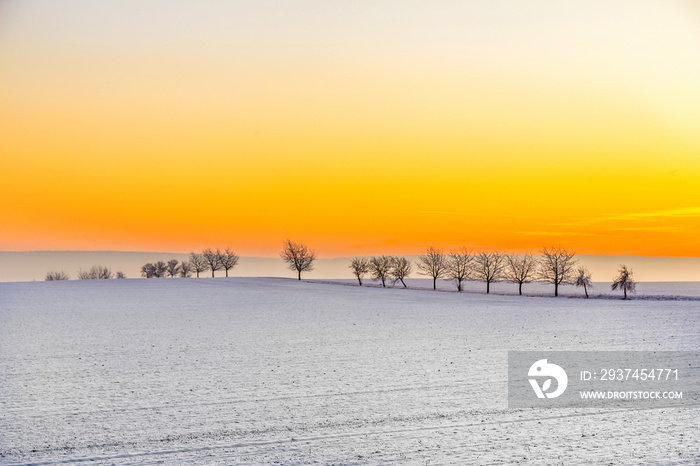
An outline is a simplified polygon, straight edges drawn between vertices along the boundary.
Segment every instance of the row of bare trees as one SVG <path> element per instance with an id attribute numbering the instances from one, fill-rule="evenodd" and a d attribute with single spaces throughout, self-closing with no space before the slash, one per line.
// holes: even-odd
<path id="1" fill-rule="evenodd" d="M 561 283 L 574 283 L 574 254 L 564 249 L 546 248 L 542 250 L 542 258 L 538 259 L 532 255 L 508 255 L 495 251 L 485 251 L 474 253 L 465 248 L 453 251 L 447 254 L 441 249 L 429 246 L 416 264 L 419 274 L 433 278 L 433 289 L 437 290 L 437 279 L 446 279 L 454 282 L 458 291 L 462 291 L 464 282 L 468 280 L 478 280 L 486 283 L 486 290 L 489 294 L 491 283 L 503 280 L 519 284 L 519 293 L 522 294 L 522 285 L 537 280 L 553 283 L 555 287 L 555 295 L 558 295 L 558 288 Z M 352 259 L 349 267 L 361 285 L 363 276 L 369 273 L 374 280 L 380 280 L 386 287 L 386 278 L 391 277 L 405 285 L 404 279 L 412 272 L 412 265 L 407 259 L 397 256 L 375 256 L 368 259 L 357 257 Z"/>
<path id="2" fill-rule="evenodd" d="M 555 247 L 544 247 L 538 257 L 532 254 L 510 255 L 495 251 L 473 252 L 465 248 L 445 253 L 441 248 L 429 247 L 416 263 L 419 274 L 433 278 L 433 290 L 437 290 L 437 279 L 446 279 L 454 282 L 458 292 L 462 292 L 464 282 L 470 280 L 484 281 L 486 285 L 486 292 L 490 293 L 491 282 L 505 281 L 517 284 L 520 296 L 524 284 L 536 281 L 554 284 L 554 296 L 559 296 L 559 285 L 567 284 L 583 287 L 586 297 L 590 297 L 587 290 L 593 286 L 591 273 L 584 266 L 578 266 L 574 251 Z M 144 278 L 189 277 L 194 274 L 199 278 L 202 273 L 210 270 L 213 278 L 217 270 L 224 270 L 226 278 L 241 258 L 230 248 L 220 249 L 207 248 L 198 253 L 192 252 L 188 260 L 180 262 L 176 259 L 144 264 L 140 270 Z M 400 282 L 406 288 L 405 280 L 413 271 L 413 264 L 403 256 L 382 255 L 369 257 L 356 257 L 351 260 L 349 267 L 361 286 L 363 277 L 368 274 L 373 279 L 381 282 L 384 288 L 387 281 Z M 305 244 L 286 240 L 280 255 L 290 270 L 296 271 L 300 281 L 302 273 L 313 270 L 316 253 Z M 622 289 L 626 300 L 629 292 L 634 292 L 636 287 L 631 270 L 623 264 L 612 284 L 612 290 Z M 114 278 L 109 267 L 94 266 L 87 271 L 79 270 L 78 279 L 95 279 Z M 46 274 L 46 281 L 65 280 L 71 278 L 64 272 L 52 272 Z M 116 278 L 125 278 L 123 273 L 117 272 Z"/>
<path id="3" fill-rule="evenodd" d="M 494 251 L 472 252 L 465 248 L 445 253 L 441 248 L 429 247 L 416 263 L 419 274 L 433 278 L 433 289 L 437 290 L 437 279 L 446 279 L 454 282 L 459 292 L 463 291 L 463 283 L 468 280 L 475 280 L 485 282 L 486 292 L 490 293 L 491 284 L 498 281 L 505 281 L 517 284 L 520 296 L 524 284 L 536 281 L 554 284 L 554 296 L 559 296 L 559 285 L 568 284 L 583 287 L 586 297 L 590 297 L 587 290 L 593 286 L 591 273 L 584 266 L 579 266 L 574 252 L 564 248 L 544 247 L 539 257 L 531 254 L 519 255 L 509 255 Z M 349 267 L 361 286 L 363 277 L 368 274 L 372 279 L 380 281 L 385 288 L 387 279 L 393 279 L 394 284 L 399 281 L 406 287 L 405 279 L 413 272 L 413 265 L 404 257 L 383 255 L 368 258 L 358 257 L 352 258 Z M 632 271 L 622 264 L 618 276 L 613 280 L 612 290 L 622 289 L 626 300 L 628 291 L 634 292 L 636 284 L 632 278 Z"/>
<path id="4" fill-rule="evenodd" d="M 141 269 L 141 275 L 146 278 L 183 277 L 191 277 L 194 273 L 198 279 L 201 273 L 211 271 L 211 276 L 215 278 L 215 272 L 221 270 L 225 270 L 225 276 L 229 277 L 229 271 L 235 267 L 238 263 L 240 258 L 232 249 L 228 247 L 222 250 L 206 248 L 199 253 L 191 252 L 189 259 L 181 262 L 176 259 L 172 259 L 166 262 L 162 261 L 144 264 Z"/>
<path id="5" fill-rule="evenodd" d="M 412 263 L 404 257 L 398 256 L 383 255 L 381 256 L 374 256 L 370 258 L 362 257 L 353 258 L 349 266 L 358 280 L 360 287 L 365 274 L 369 273 L 372 279 L 380 281 L 385 288 L 387 280 L 392 280 L 395 285 L 399 280 L 405 289 L 407 286 L 404 280 L 409 277 L 413 269 Z"/>
<path id="6" fill-rule="evenodd" d="M 104 266 L 94 265 L 87 270 L 80 269 L 77 274 L 78 279 L 83 280 L 110 279 L 116 278 L 119 279 L 123 279 L 127 277 L 123 272 L 119 271 L 112 273 L 111 268 Z M 60 271 L 49 271 L 45 276 L 45 281 L 55 281 L 70 280 L 70 275 L 62 270 Z"/>
<path id="7" fill-rule="evenodd" d="M 141 268 L 141 275 L 145 278 L 154 278 L 175 277 L 180 276 L 187 277 L 191 276 L 191 266 L 188 260 L 181 263 L 176 259 L 172 259 L 166 262 L 164 261 L 156 261 L 158 262 L 144 264 Z"/>
<path id="8" fill-rule="evenodd" d="M 161 261 L 145 264 L 142 268 L 142 276 L 149 278 L 174 277 L 191 277 L 193 273 L 198 279 L 201 273 L 211 271 L 211 276 L 215 278 L 215 272 L 219 270 L 225 270 L 225 276 L 229 277 L 229 271 L 237 265 L 240 258 L 231 248 L 219 249 L 206 248 L 199 253 L 192 252 L 188 260 L 180 262 L 174 259 L 167 262 Z M 280 254 L 281 257 L 290 269 L 297 272 L 299 281 L 302 273 L 312 271 L 316 257 L 315 252 L 302 243 L 286 240 L 283 244 L 283 249 Z"/>
<path id="9" fill-rule="evenodd" d="M 188 277 L 195 275 L 198 279 L 203 272 L 211 271 L 211 276 L 215 278 L 215 271 L 224 270 L 225 276 L 229 277 L 229 271 L 237 265 L 241 258 L 229 247 L 222 249 L 205 248 L 199 253 L 192 252 L 188 260 L 180 261 L 174 259 L 144 264 L 141 268 L 141 275 L 145 278 Z M 290 269 L 296 271 L 300 281 L 302 273 L 312 271 L 314 262 L 316 257 L 315 252 L 311 250 L 304 244 L 286 240 L 283 249 L 280 254 Z M 94 266 L 85 272 L 81 269 L 78 273 L 78 279 L 105 279 L 114 278 L 110 268 L 101 266 Z M 70 276 L 64 271 L 49 271 L 45 277 L 45 281 L 69 280 Z M 116 278 L 126 278 L 122 272 L 116 272 Z"/>

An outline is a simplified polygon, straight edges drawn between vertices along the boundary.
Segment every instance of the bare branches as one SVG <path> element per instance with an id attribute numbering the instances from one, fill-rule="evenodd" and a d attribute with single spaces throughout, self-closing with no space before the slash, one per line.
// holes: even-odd
<path id="1" fill-rule="evenodd" d="M 114 278 L 110 268 L 105 266 L 101 266 L 93 265 L 89 270 L 85 271 L 81 269 L 78 272 L 78 279 L 82 280 L 95 279 L 109 279 Z"/>
<path id="2" fill-rule="evenodd" d="M 193 270 L 196 274 L 196 277 L 199 278 L 201 272 L 206 272 L 209 268 L 208 263 L 202 254 L 191 252 L 189 261 Z"/>
<path id="3" fill-rule="evenodd" d="M 534 280 L 537 272 L 537 260 L 530 254 L 524 255 L 507 255 L 505 256 L 504 278 L 508 281 L 519 285 L 519 294 L 522 295 L 522 286 L 524 283 L 528 283 Z"/>
<path id="4" fill-rule="evenodd" d="M 541 252 L 542 256 L 540 260 L 538 272 L 538 279 L 555 285 L 555 296 L 558 296 L 559 285 L 573 283 L 574 278 L 574 268 L 578 262 L 574 257 L 576 252 L 559 247 L 544 247 Z"/>
<path id="5" fill-rule="evenodd" d="M 418 274 L 429 276 L 433 278 L 433 290 L 436 290 L 436 283 L 438 278 L 444 278 L 448 270 L 448 263 L 442 249 L 432 247 L 428 247 L 424 255 L 419 256 L 419 261 L 417 264 L 419 270 Z"/>
<path id="6" fill-rule="evenodd" d="M 219 256 L 219 261 L 222 267 L 225 271 L 225 276 L 228 277 L 229 270 L 233 268 L 237 265 L 239 261 L 239 257 L 231 248 L 227 247 Z M 217 254 L 219 251 L 217 248 Z"/>
<path id="7" fill-rule="evenodd" d="M 148 263 L 142 266 L 141 271 L 142 277 L 149 278 L 162 278 L 168 275 L 168 264 L 162 261 L 159 261 L 154 263 Z"/>
<path id="8" fill-rule="evenodd" d="M 407 286 L 403 279 L 408 278 L 413 269 L 411 262 L 404 257 L 400 257 L 393 256 L 391 259 L 391 266 L 389 274 L 393 279 L 393 285 L 399 280 L 406 289 Z"/>
<path id="9" fill-rule="evenodd" d="M 216 251 L 209 248 L 207 248 L 202 250 L 202 255 L 207 264 L 209 270 L 211 270 L 212 278 L 215 277 L 215 271 L 222 269 L 221 258 L 221 252 L 217 247 Z"/>
<path id="10" fill-rule="evenodd" d="M 374 256 L 370 258 L 370 270 L 371 276 L 373 280 L 380 280 L 384 288 L 386 280 L 389 276 L 391 270 L 392 262 L 392 256 L 381 255 L 383 256 Z"/>
<path id="11" fill-rule="evenodd" d="M 369 260 L 369 273 L 373 280 L 378 280 L 382 282 L 382 286 L 386 288 L 386 279 L 389 278 L 389 274 L 391 271 L 391 256 L 372 256 Z"/>
<path id="12" fill-rule="evenodd" d="M 486 282 L 487 288 L 487 294 L 490 293 L 490 285 L 492 282 L 502 278 L 504 266 L 504 255 L 496 251 L 489 252 L 481 252 L 475 256 L 473 269 L 474 273 L 474 278 Z"/>
<path id="13" fill-rule="evenodd" d="M 370 269 L 370 264 L 368 259 L 364 257 L 356 257 L 351 259 L 351 261 L 348 267 L 350 268 L 354 275 L 358 280 L 360 286 L 362 286 L 362 279 L 364 275 L 368 273 Z"/>
<path id="14" fill-rule="evenodd" d="M 216 270 L 225 269 L 228 277 L 228 271 L 238 263 L 239 258 L 230 248 L 226 248 L 223 252 L 220 250 L 204 249 L 201 254 L 191 252 L 189 260 L 180 262 L 176 259 L 172 259 L 167 262 L 159 261 L 143 265 L 141 269 L 141 275 L 146 278 L 177 277 L 175 276 L 188 277 L 195 273 L 198 279 L 201 273 L 212 269 L 212 278 Z"/>
<path id="15" fill-rule="evenodd" d="M 163 261 L 158 261 L 154 264 L 155 276 L 157 278 L 162 278 L 166 276 L 167 274 L 167 264 Z"/>
<path id="16" fill-rule="evenodd" d="M 583 286 L 586 298 L 589 298 L 588 290 L 587 292 L 588 287 L 593 287 L 592 280 L 592 276 L 588 269 L 582 266 L 579 266 L 576 271 L 574 283 L 577 288 Z"/>
<path id="17" fill-rule="evenodd" d="M 472 265 L 474 257 L 468 249 L 463 248 L 457 251 L 451 251 L 447 261 L 447 265 L 446 278 L 453 280 L 457 286 L 458 293 L 462 291 L 462 283 L 469 278 L 472 273 Z"/>
<path id="18" fill-rule="evenodd" d="M 171 278 L 176 276 L 179 272 L 179 261 L 176 259 L 172 259 L 167 262 L 166 267 L 166 271 L 167 275 L 171 277 Z"/>
<path id="19" fill-rule="evenodd" d="M 622 265 L 618 272 L 618 276 L 614 278 L 611 288 L 614 291 L 618 289 L 623 290 L 624 294 L 624 300 L 628 299 L 628 291 L 632 293 L 636 292 L 636 282 L 633 278 L 633 272 L 630 268 L 629 270 L 626 265 Z"/>
<path id="20" fill-rule="evenodd" d="M 145 278 L 156 278 L 155 273 L 155 269 L 154 264 L 150 263 L 146 263 L 148 264 L 144 264 L 141 268 L 141 276 Z"/>
<path id="21" fill-rule="evenodd" d="M 189 260 L 187 261 L 183 261 L 180 266 L 179 271 L 179 276 L 185 278 L 190 277 L 192 273 L 194 268 L 191 262 Z"/>
<path id="22" fill-rule="evenodd" d="M 304 244 L 294 242 L 290 240 L 286 240 L 283 245 L 283 249 L 280 254 L 282 258 L 287 264 L 289 269 L 298 272 L 298 280 L 301 280 L 301 272 L 308 272 L 313 270 L 313 263 L 315 259 L 315 252 L 311 250 Z"/>
<path id="23" fill-rule="evenodd" d="M 45 281 L 58 281 L 69 280 L 70 276 L 64 271 L 48 271 L 45 277 Z"/>

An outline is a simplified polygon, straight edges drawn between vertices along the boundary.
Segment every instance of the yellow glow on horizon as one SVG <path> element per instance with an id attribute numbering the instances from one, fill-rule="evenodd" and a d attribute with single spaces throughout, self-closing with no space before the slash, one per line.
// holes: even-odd
<path id="1" fill-rule="evenodd" d="M 23 16 L 18 15 L 14 41 L 0 43 L 0 141 L 3 162 L 0 177 L 0 250 L 87 249 L 186 251 L 212 245 L 231 245 L 247 254 L 274 255 L 287 236 L 305 241 L 325 256 L 383 252 L 414 253 L 429 245 L 499 248 L 514 251 L 535 250 L 546 244 L 562 244 L 590 254 L 700 256 L 700 131 L 700 39 L 682 10 L 648 4 L 631 24 L 606 22 L 588 9 L 588 21 L 599 21 L 600 37 L 585 37 L 588 24 L 578 24 L 569 10 L 556 13 L 572 20 L 572 33 L 555 29 L 540 37 L 520 20 L 491 18 L 487 8 L 469 13 L 515 24 L 516 30 L 465 32 L 459 23 L 444 29 L 463 38 L 445 40 L 442 29 L 422 25 L 414 37 L 397 23 L 375 33 L 374 42 L 353 29 L 357 24 L 331 16 L 341 32 L 314 25 L 309 37 L 296 30 L 274 32 L 293 43 L 276 42 L 253 31 L 212 38 L 200 29 L 191 33 L 200 45 L 165 44 L 143 34 L 144 46 L 125 45 L 84 25 L 86 37 L 69 35 L 54 43 L 38 34 L 22 43 Z M 633 35 L 648 24 L 664 25 L 650 39 Z M 261 21 L 276 20 L 271 12 L 249 13 Z M 408 47 L 388 34 L 405 34 Z M 97 46 L 86 39 L 87 32 L 98 37 Z"/>

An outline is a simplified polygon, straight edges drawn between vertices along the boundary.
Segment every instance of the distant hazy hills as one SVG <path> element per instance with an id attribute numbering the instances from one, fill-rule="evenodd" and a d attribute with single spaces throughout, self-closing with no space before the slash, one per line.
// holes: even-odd
<path id="1" fill-rule="evenodd" d="M 78 269 L 86 269 L 93 265 L 110 266 L 113 272 L 122 271 L 130 278 L 140 277 L 140 268 L 144 263 L 175 258 L 179 260 L 187 259 L 188 254 L 176 253 L 124 252 L 115 251 L 32 251 L 28 252 L 0 252 L 0 281 L 22 281 L 43 280 L 47 270 L 65 270 L 72 278 L 76 278 Z M 579 256 L 580 262 L 591 270 L 594 281 L 609 281 L 621 263 L 633 267 L 637 281 L 700 281 L 700 258 L 692 258 L 624 256 Z M 295 273 L 287 270 L 281 259 L 274 257 L 243 257 L 230 276 L 258 276 L 295 277 Z M 317 259 L 315 270 L 305 276 L 309 278 L 353 278 L 348 268 L 348 258 Z M 218 271 L 216 276 L 223 276 L 223 271 Z M 406 256 L 414 260 L 418 256 Z M 414 272 L 413 277 L 419 276 Z"/>

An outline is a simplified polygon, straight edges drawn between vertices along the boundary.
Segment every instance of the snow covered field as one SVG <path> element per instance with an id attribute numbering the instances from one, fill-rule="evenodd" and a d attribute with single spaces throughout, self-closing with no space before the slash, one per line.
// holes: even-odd
<path id="1" fill-rule="evenodd" d="M 0 464 L 50 464 L 70 462 L 89 464 L 209 463 L 442 464 L 695 464 L 700 462 L 700 408 L 623 410 L 507 410 L 506 401 L 507 350 L 700 350 L 700 302 L 555 298 L 370 288 L 267 278 L 224 278 L 0 283 Z M 697 284 L 675 284 L 670 294 L 697 295 Z"/>

